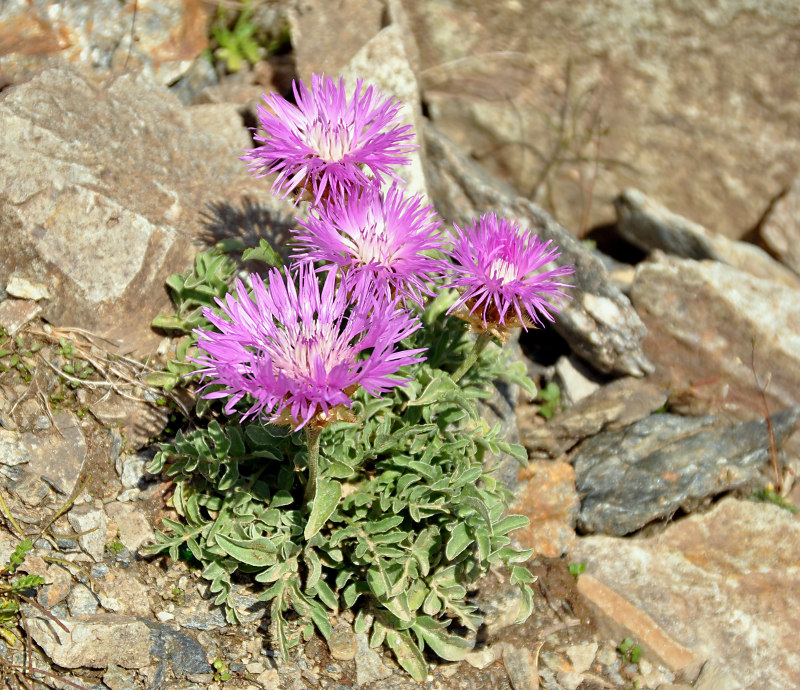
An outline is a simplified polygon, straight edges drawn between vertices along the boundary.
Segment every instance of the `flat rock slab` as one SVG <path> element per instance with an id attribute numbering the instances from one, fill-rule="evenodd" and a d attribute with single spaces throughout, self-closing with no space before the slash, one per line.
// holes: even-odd
<path id="1" fill-rule="evenodd" d="M 769 381 L 765 391 L 770 410 L 780 410 L 800 403 L 800 291 L 769 280 L 756 278 L 733 267 L 713 261 L 697 261 L 661 256 L 659 260 L 638 265 L 631 295 L 632 302 L 648 329 L 643 349 L 656 367 L 656 379 L 672 391 L 671 405 L 679 405 L 682 413 L 722 412 L 737 419 L 753 419 L 764 415 L 761 391 L 755 380 L 753 364 L 761 385 Z"/>
<path id="2" fill-rule="evenodd" d="M 251 178 L 241 160 L 243 124 L 231 105 L 228 118 L 235 126 L 221 127 L 218 112 L 210 126 L 207 109 L 184 108 L 173 93 L 143 75 L 123 74 L 99 84 L 68 67 L 56 67 L 0 93 L 0 246 L 0 285 L 12 275 L 46 286 L 52 298 L 39 301 L 44 317 L 55 325 L 76 326 L 125 343 L 126 349 L 147 357 L 156 349 L 161 337 L 149 328 L 154 316 L 174 311 L 164 284 L 167 275 L 187 269 L 202 244 L 247 233 L 245 240 L 257 245 L 257 236 L 275 237 L 274 219 L 291 213 L 290 206 L 273 198 L 264 182 Z M 242 218 L 248 212 L 262 221 L 259 228 L 244 228 Z"/>
<path id="3" fill-rule="evenodd" d="M 784 194 L 773 206 L 759 229 L 760 237 L 766 245 L 780 260 L 794 271 L 796 275 L 800 276 L 800 176 L 798 176 Z"/>
<path id="4" fill-rule="evenodd" d="M 39 479 L 65 497 L 71 494 L 78 480 L 87 456 L 87 444 L 77 420 L 71 412 L 64 411 L 54 414 L 55 428 L 42 435 L 27 432 L 21 435 L 20 445 L 30 460 L 25 467 L 25 472 L 29 477 Z"/>
<path id="5" fill-rule="evenodd" d="M 730 426 L 720 426 L 714 417 L 686 418 L 670 414 L 658 414 L 644 419 L 619 432 L 602 433 L 584 442 L 571 458 L 575 466 L 577 491 L 583 497 L 577 523 L 582 532 L 622 535 L 635 531 L 653 520 L 670 515 L 693 500 L 701 499 L 744 484 L 755 477 L 760 469 L 770 458 L 770 444 L 766 421 L 745 422 Z M 800 418 L 800 406 L 773 415 L 772 424 L 777 447 L 792 433 Z"/>
<path id="6" fill-rule="evenodd" d="M 65 668 L 105 668 L 112 664 L 128 668 L 142 668 L 150 663 L 151 633 L 146 623 L 133 617 L 111 614 L 97 614 L 80 618 L 62 617 L 61 621 L 67 630 L 48 619 L 35 618 L 28 621 L 29 630 L 35 641 L 53 662 Z"/>
<path id="7" fill-rule="evenodd" d="M 711 658 L 727 671 L 737 683 L 725 688 L 744 687 L 754 690 L 768 690 L 800 687 L 800 620 L 796 614 L 800 607 L 800 523 L 791 513 L 771 504 L 726 499 L 705 515 L 694 515 L 677 522 L 657 537 L 633 540 L 601 536 L 582 538 L 570 555 L 574 560 L 588 563 L 586 573 L 657 624 L 668 636 L 674 650 L 686 649 L 700 661 Z M 606 615 L 625 625 L 623 606 L 607 608 Z M 586 587 L 579 585 L 585 596 L 593 597 Z"/>

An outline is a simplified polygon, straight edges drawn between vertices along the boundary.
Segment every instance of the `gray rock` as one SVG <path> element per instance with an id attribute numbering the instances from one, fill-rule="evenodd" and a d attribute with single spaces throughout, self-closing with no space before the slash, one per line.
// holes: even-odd
<path id="1" fill-rule="evenodd" d="M 153 540 L 155 535 L 152 527 L 144 514 L 131 503 L 110 502 L 104 506 L 109 517 L 117 526 L 120 541 L 126 548 L 135 553 L 143 545 Z"/>
<path id="2" fill-rule="evenodd" d="M 384 4 L 378 0 L 346 0 L 336 3 L 331 3 L 324 0 L 313 0 L 309 2 L 291 4 L 287 13 L 298 76 L 309 84 L 312 73 L 336 76 L 357 52 L 383 28 Z"/>
<path id="3" fill-rule="evenodd" d="M 145 617 L 151 614 L 147 587 L 136 575 L 134 569 L 113 568 L 101 576 L 96 576 L 96 580 L 102 588 L 102 592 L 98 589 L 97 595 L 101 604 L 106 611 L 117 613 L 121 613 Z"/>
<path id="4" fill-rule="evenodd" d="M 87 616 L 96 614 L 99 607 L 98 598 L 89 588 L 82 584 L 78 583 L 72 588 L 67 599 L 67 605 L 71 616 L 75 617 L 82 616 Z"/>
<path id="5" fill-rule="evenodd" d="M 700 225 L 673 213 L 635 189 L 627 189 L 614 200 L 618 218 L 617 227 L 621 235 L 635 246 L 648 252 L 659 250 L 683 258 L 698 260 L 713 260 L 728 264 L 756 277 L 775 281 L 795 289 L 800 289 L 800 277 L 776 261 L 760 248 L 745 242 L 737 242 L 711 232 Z"/>
<path id="6" fill-rule="evenodd" d="M 126 446 L 133 449 L 137 449 L 147 444 L 152 439 L 160 435 L 167 423 L 169 415 L 169 411 L 167 407 L 154 404 L 146 400 L 133 400 L 130 396 L 124 397 L 110 390 L 109 394 L 104 396 L 89 408 L 93 415 L 106 426 L 117 428 L 119 433 L 125 438 Z"/>
<path id="7" fill-rule="evenodd" d="M 69 496 L 75 487 L 87 456 L 87 445 L 77 420 L 71 412 L 64 411 L 53 414 L 56 428 L 43 436 L 29 432 L 24 433 L 21 439 L 22 445 L 29 455 L 29 461 L 25 472 L 31 477 L 44 482 L 63 496 Z"/>
<path id="8" fill-rule="evenodd" d="M 766 245 L 779 259 L 783 263 L 796 273 L 800 275 L 800 176 L 798 176 L 782 197 L 777 200 L 759 227 L 760 237 Z"/>
<path id="9" fill-rule="evenodd" d="M 647 416 L 667 402 L 667 391 L 647 381 L 626 377 L 607 384 L 588 397 L 558 414 L 546 424 L 531 428 L 523 427 L 522 442 L 533 456 L 556 458 L 569 450 L 582 440 L 604 430 L 612 431 L 621 429 Z"/>
<path id="10" fill-rule="evenodd" d="M 181 627 L 199 630 L 209 630 L 227 626 L 223 607 L 214 604 L 215 595 L 211 594 L 208 584 L 202 583 L 203 592 L 209 597 L 198 601 L 187 601 L 186 605 L 177 609 L 175 613 Z M 266 604 L 258 599 L 256 595 L 241 591 L 233 591 L 228 600 L 236 609 L 241 622 L 246 623 L 254 621 L 263 617 L 266 611 Z"/>
<path id="11" fill-rule="evenodd" d="M 97 614 L 81 619 L 63 617 L 59 619 L 69 632 L 49 619 L 35 618 L 28 621 L 29 630 L 34 640 L 54 663 L 66 668 L 88 667 L 93 668 L 105 668 L 114 663 L 125 668 L 140 668 L 147 665 L 150 659 L 151 637 L 150 631 L 145 623 L 132 617 L 113 614 Z"/>
<path id="12" fill-rule="evenodd" d="M 800 403 L 800 291 L 771 281 L 753 277 L 733 267 L 711 261 L 694 261 L 658 255 L 657 260 L 639 264 L 631 294 L 632 301 L 647 327 L 648 334 L 644 344 L 646 354 L 656 364 L 656 379 L 670 383 L 672 408 L 686 414 L 721 412 L 739 419 L 761 418 L 766 413 L 760 392 L 763 385 L 769 410 L 779 410 Z"/>
<path id="13" fill-rule="evenodd" d="M 502 656 L 504 666 L 507 672 L 512 686 L 514 690 L 538 690 L 539 684 L 539 677 L 537 660 L 532 650 L 508 644 L 504 647 Z"/>
<path id="14" fill-rule="evenodd" d="M 348 661 L 354 659 L 358 650 L 356 635 L 350 627 L 346 625 L 340 625 L 335 628 L 327 641 L 331 656 L 335 659 L 344 661 Z"/>
<path id="15" fill-rule="evenodd" d="M 0 326 L 8 333 L 13 336 L 18 332 L 28 323 L 38 316 L 42 311 L 43 307 L 31 300 L 21 300 L 9 298 L 0 302 Z"/>
<path id="16" fill-rule="evenodd" d="M 693 499 L 701 499 L 744 484 L 756 476 L 761 466 L 768 462 L 770 444 L 765 421 L 745 422 L 731 426 L 717 426 L 714 417 L 686 418 L 668 414 L 649 416 L 619 432 L 602 433 L 582 443 L 572 457 L 575 466 L 577 491 L 583 497 L 577 525 L 582 531 L 621 535 L 635 531 L 654 519 L 670 515 Z M 792 432 L 800 417 L 800 406 L 773 415 L 772 424 L 778 448 Z"/>
<path id="17" fill-rule="evenodd" d="M 136 680 L 135 673 L 112 664 L 103 675 L 103 683 L 111 690 L 139 690 L 143 686 Z"/>
<path id="18" fill-rule="evenodd" d="M 241 223 L 243 205 L 263 222 L 254 233 L 274 238 L 273 219 L 291 214 L 291 206 L 272 197 L 265 182 L 253 179 L 240 159 L 241 137 L 230 140 L 230 127 L 221 132 L 208 130 L 169 91 L 142 74 L 124 74 L 107 79 L 101 86 L 67 68 L 46 69 L 26 83 L 0 92 L 0 144 L 5 154 L 0 162 L 0 240 L 5 248 L 0 285 L 13 273 L 33 282 L 47 281 L 53 288 L 53 298 L 44 302 L 44 315 L 52 324 L 82 327 L 112 340 L 121 339 L 134 354 L 151 355 L 162 339 L 148 327 L 154 316 L 174 310 L 163 282 L 169 274 L 187 269 L 200 245 L 249 231 Z"/>
<path id="19" fill-rule="evenodd" d="M 790 184 L 800 169 L 800 109 L 793 97 L 800 89 L 792 48 L 800 39 L 800 15 L 793 0 L 724 0 L 713 4 L 695 1 L 641 3 L 635 0 L 600 3 L 588 0 L 564 4 L 519 2 L 489 3 L 478 0 L 409 0 L 405 3 L 420 49 L 420 70 L 423 95 L 435 124 L 464 149 L 465 153 L 512 182 L 522 194 L 545 208 L 575 233 L 614 221 L 610 200 L 633 181 L 647 194 L 657 194 L 668 207 L 730 237 L 740 237 L 755 226 L 778 192 Z"/>
<path id="20" fill-rule="evenodd" d="M 161 84 L 171 83 L 188 69 L 193 59 L 207 46 L 206 29 L 210 9 L 201 2 L 166 2 L 153 5 L 141 4 L 133 16 L 128 6 L 110 0 L 65 0 L 54 7 L 44 0 L 31 3 L 20 0 L 9 0 L 3 4 L 4 21 L 0 27 L 0 43 L 8 46 L 0 60 L 0 67 L 4 73 L 16 81 L 52 62 L 55 56 L 74 64 L 103 73 L 144 67 L 153 73 Z"/>
<path id="21" fill-rule="evenodd" d="M 73 507 L 68 514 L 68 518 L 70 525 L 76 533 L 82 534 L 78 538 L 78 542 L 82 550 L 88 554 L 97 562 L 102 561 L 105 552 L 106 534 L 108 519 L 106 514 L 102 507 L 96 507 L 90 504 L 83 504 Z"/>
<path id="22" fill-rule="evenodd" d="M 358 685 L 363 686 L 368 683 L 378 682 L 391 676 L 393 672 L 383 664 L 379 655 L 375 650 L 370 648 L 367 635 L 363 633 L 356 634 L 357 642 L 358 652 L 355 658 L 356 672 L 356 678 Z"/>
<path id="23" fill-rule="evenodd" d="M 179 677 L 189 674 L 205 674 L 213 671 L 206 657 L 206 652 L 196 640 L 184 633 L 173 630 L 166 625 L 149 621 L 145 621 L 152 632 L 152 647 L 151 652 L 154 657 L 165 660 L 169 665 L 175 675 Z"/>
<path id="24" fill-rule="evenodd" d="M 575 356 L 567 357 L 562 355 L 555 364 L 555 377 L 560 387 L 563 401 L 567 406 L 572 405 L 589 396 L 600 387 L 596 377 L 585 364 L 581 363 Z"/>
<path id="25" fill-rule="evenodd" d="M 614 372 L 639 376 L 653 369 L 641 349 L 646 329 L 626 297 L 610 284 L 604 266 L 588 249 L 544 211 L 500 185 L 458 150 L 456 146 L 431 125 L 427 124 L 423 129 L 429 164 L 427 168 L 429 189 L 439 212 L 448 220 L 463 225 L 483 213 L 491 211 L 520 222 L 521 226 L 558 245 L 562 253 L 558 262 L 575 265 L 576 273 L 569 278 L 577 287 L 568 292 L 572 295 L 552 327 L 568 342 L 573 351 L 602 373 Z"/>
<path id="26" fill-rule="evenodd" d="M 581 539 L 570 557 L 587 563 L 587 572 L 578 582 L 579 588 L 584 577 L 599 580 L 638 610 L 669 639 L 691 651 L 698 660 L 710 659 L 732 677 L 733 684 L 708 685 L 717 689 L 743 687 L 759 690 L 800 687 L 796 640 L 800 634 L 800 625 L 796 612 L 800 606 L 800 574 L 794 565 L 800 557 L 800 523 L 791 513 L 771 504 L 725 499 L 704 515 L 692 515 L 669 526 L 662 534 L 644 539 L 626 539 L 598 536 Z M 610 614 L 625 617 L 625 606 L 616 606 Z M 709 667 L 708 683 L 714 675 Z"/>
<path id="27" fill-rule="evenodd" d="M 21 441 L 20 434 L 12 431 L 0 428 L 0 464 L 8 466 L 15 466 L 29 462 L 30 454 Z"/>

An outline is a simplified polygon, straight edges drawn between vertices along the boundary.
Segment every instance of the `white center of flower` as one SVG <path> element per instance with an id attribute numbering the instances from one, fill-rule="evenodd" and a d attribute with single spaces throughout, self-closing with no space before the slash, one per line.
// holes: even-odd
<path id="1" fill-rule="evenodd" d="M 513 264 L 508 262 L 503 259 L 497 258 L 490 265 L 488 271 L 488 277 L 492 280 L 499 280 L 502 284 L 506 284 L 516 279 L 517 277 L 517 269 Z"/>
<path id="2" fill-rule="evenodd" d="M 316 119 L 305 133 L 306 144 L 316 152 L 319 157 L 329 162 L 336 162 L 342 159 L 345 154 L 352 150 L 352 135 L 351 128 L 341 122 L 335 124 L 322 122 Z"/>
<path id="3" fill-rule="evenodd" d="M 389 238 L 386 225 L 384 219 L 371 219 L 361 231 L 359 241 L 355 249 L 355 254 L 359 261 L 365 265 L 377 263 L 387 267 L 390 262 Z"/>
<path id="4" fill-rule="evenodd" d="M 340 329 L 335 323 L 320 324 L 315 322 L 306 327 L 282 332 L 282 342 L 273 357 L 274 364 L 294 379 L 302 379 L 313 376 L 315 362 L 320 361 L 325 372 L 330 372 L 336 365 L 353 360 L 352 348 L 340 335 Z"/>

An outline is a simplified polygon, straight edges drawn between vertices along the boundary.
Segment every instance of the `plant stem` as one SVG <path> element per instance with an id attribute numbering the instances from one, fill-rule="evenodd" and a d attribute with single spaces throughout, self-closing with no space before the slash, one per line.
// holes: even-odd
<path id="1" fill-rule="evenodd" d="M 480 355 L 492 339 L 492 336 L 487 330 L 480 333 L 472 349 L 456 372 L 452 376 L 453 382 L 458 382 L 469 370 L 477 360 Z"/>
<path id="2" fill-rule="evenodd" d="M 316 486 L 318 474 L 320 437 L 323 429 L 308 424 L 305 426 L 308 452 L 308 478 L 305 490 L 304 503 L 306 505 L 314 500 L 316 492 Z"/>

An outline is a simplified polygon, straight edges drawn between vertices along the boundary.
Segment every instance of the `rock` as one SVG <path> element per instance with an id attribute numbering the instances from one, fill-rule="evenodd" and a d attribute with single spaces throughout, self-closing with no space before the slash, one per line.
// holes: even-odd
<path id="1" fill-rule="evenodd" d="M 704 664 L 700 674 L 694 684 L 694 690 L 741 690 L 742 685 L 736 682 L 729 672 L 712 661 L 709 661 Z"/>
<path id="2" fill-rule="evenodd" d="M 215 595 L 211 593 L 208 584 L 202 583 L 200 587 L 202 595 L 209 597 L 198 601 L 187 601 L 185 605 L 176 609 L 176 616 L 179 620 L 181 627 L 205 631 L 217 628 L 221 628 L 227 625 L 223 608 L 214 604 Z M 235 590 L 230 593 L 228 602 L 237 610 L 238 617 L 242 623 L 252 622 L 263 617 L 266 610 L 266 604 L 258 599 L 256 595 L 246 591 Z"/>
<path id="3" fill-rule="evenodd" d="M 267 690 L 279 690 L 280 686 L 280 678 L 276 669 L 269 668 L 257 676 L 256 681 Z"/>
<path id="4" fill-rule="evenodd" d="M 50 292 L 47 286 L 42 283 L 32 283 L 16 275 L 11 275 L 8 281 L 6 292 L 13 297 L 21 299 L 37 301 L 43 299 L 50 299 Z"/>
<path id="5" fill-rule="evenodd" d="M 28 432 L 22 434 L 21 441 L 22 445 L 29 455 L 29 461 L 25 469 L 28 476 L 44 482 L 64 497 L 71 495 L 81 474 L 87 455 L 87 444 L 77 420 L 71 412 L 61 411 L 53 415 L 56 428 L 43 436 Z"/>
<path id="6" fill-rule="evenodd" d="M 163 282 L 169 274 L 184 271 L 193 261 L 200 244 L 245 233 L 239 210 L 243 205 L 267 224 L 257 228 L 256 233 L 273 238 L 273 220 L 291 214 L 291 206 L 272 197 L 263 181 L 253 179 L 239 159 L 242 139 L 229 140 L 231 127 L 220 132 L 199 128 L 199 121 L 170 92 L 142 74 L 127 73 L 109 78 L 100 86 L 73 71 L 62 67 L 47 69 L 23 84 L 0 92 L 0 145 L 4 153 L 0 166 L 0 240 L 4 247 L 4 260 L 0 268 L 0 285 L 13 273 L 31 282 L 47 282 L 54 294 L 42 311 L 50 324 L 84 328 L 113 341 L 122 340 L 126 349 L 145 357 L 155 352 L 162 338 L 148 327 L 154 317 L 174 310 Z"/>
<path id="7" fill-rule="evenodd" d="M 582 498 L 577 524 L 582 531 L 621 535 L 635 531 L 654 519 L 670 515 L 693 499 L 701 499 L 747 483 L 771 457 L 766 421 L 745 422 L 730 426 L 718 426 L 714 417 L 686 418 L 670 414 L 661 414 L 648 417 L 619 432 L 605 432 L 585 441 L 571 457 L 575 467 L 577 489 Z M 772 424 L 778 448 L 792 432 L 800 417 L 800 406 L 773 415 Z"/>
<path id="8" fill-rule="evenodd" d="M 531 650 L 511 645 L 506 645 L 503 650 L 502 660 L 514 690 L 538 690 L 539 685 L 538 666 L 536 658 Z"/>
<path id="9" fill-rule="evenodd" d="M 342 2 L 332 3 L 322 0 L 293 4 L 288 11 L 289 28 L 298 75 L 303 81 L 310 83 L 312 73 L 325 74 L 332 77 L 338 74 L 358 51 L 381 30 L 384 10 L 384 4 L 378 0 L 346 0 Z"/>
<path id="10" fill-rule="evenodd" d="M 479 595 L 477 605 L 484 616 L 481 631 L 481 636 L 489 640 L 494 640 L 502 630 L 514 624 L 518 618 L 523 604 L 521 592 L 518 587 L 506 586 L 502 586 L 492 590 L 489 599 Z"/>
<path id="11" fill-rule="evenodd" d="M 516 497 L 509 509 L 509 513 L 526 515 L 532 522 L 528 526 L 515 530 L 510 536 L 523 548 L 532 548 L 537 555 L 556 559 L 568 551 L 576 539 L 574 530 L 580 503 L 575 487 L 575 473 L 571 465 L 565 462 L 533 462 L 519 472 L 519 485 L 515 492 Z"/>
<path id="12" fill-rule="evenodd" d="M 42 307 L 32 300 L 7 299 L 0 302 L 0 325 L 8 334 L 13 336 L 17 333 L 28 323 L 38 316 L 42 311 Z"/>
<path id="13" fill-rule="evenodd" d="M 356 634 L 357 642 L 358 652 L 355 658 L 356 672 L 356 681 L 360 686 L 364 686 L 365 684 L 380 681 L 392 675 L 392 671 L 383 664 L 379 654 L 374 650 L 370 648 L 366 634 L 362 633 Z"/>
<path id="14" fill-rule="evenodd" d="M 604 430 L 613 431 L 621 429 L 645 417 L 666 403 L 667 391 L 645 380 L 625 377 L 607 384 L 588 397 L 558 414 L 546 424 L 521 430 L 522 442 L 533 456 L 556 458 L 571 449 L 580 441 Z"/>
<path id="15" fill-rule="evenodd" d="M 564 651 L 572 664 L 574 671 L 580 674 L 590 669 L 597 654 L 599 646 L 597 642 L 591 642 L 582 644 L 570 646 Z"/>
<path id="16" fill-rule="evenodd" d="M 587 572 L 578 579 L 579 590 L 591 602 L 602 602 L 603 597 L 590 589 L 604 590 L 617 601 L 603 604 L 605 617 L 626 625 L 626 609 L 633 609 L 655 623 L 669 639 L 701 661 L 709 658 L 730 674 L 737 685 L 757 690 L 800 686 L 800 669 L 796 662 L 796 640 L 800 631 L 796 612 L 800 603 L 800 574 L 795 566 L 800 558 L 800 524 L 791 513 L 771 504 L 724 499 L 707 514 L 690 516 L 673 524 L 658 536 L 633 540 L 598 536 L 581 539 L 571 556 L 587 563 Z M 629 634 L 641 644 L 646 641 L 629 626 Z M 665 665 L 674 670 L 685 664 L 680 662 Z"/>
<path id="17" fill-rule="evenodd" d="M 776 201 L 759 227 L 760 237 L 770 251 L 774 253 L 781 262 L 793 270 L 796 274 L 800 274 L 800 177 L 799 175 L 781 197 Z"/>
<path id="18" fill-rule="evenodd" d="M 358 650 L 356 636 L 352 629 L 348 626 L 343 625 L 335 628 L 327 641 L 331 656 L 335 659 L 344 661 L 348 661 L 354 659 Z"/>
<path id="19" fill-rule="evenodd" d="M 54 663 L 66 668 L 107 668 L 111 663 L 127 668 L 140 668 L 149 664 L 151 641 L 150 631 L 145 623 L 132 617 L 113 614 L 97 614 L 80 619 L 63 617 L 59 620 L 69 631 L 69 633 L 49 619 L 34 618 L 28 620 L 29 630 L 34 640 Z"/>
<path id="20" fill-rule="evenodd" d="M 141 448 L 154 438 L 159 436 L 166 426 L 169 416 L 169 408 L 144 400 L 133 400 L 130 396 L 124 397 L 111 390 L 108 395 L 104 396 L 89 408 L 92 413 L 100 422 L 109 427 L 115 426 L 124 437 L 127 447 L 133 449 Z"/>
<path id="21" fill-rule="evenodd" d="M 613 222 L 612 198 L 633 181 L 647 194 L 657 194 L 670 209 L 736 239 L 755 227 L 775 196 L 792 182 L 800 169 L 800 108 L 791 96 L 800 90 L 792 47 L 800 41 L 800 16 L 794 3 L 729 0 L 718 2 L 641 3 L 631 0 L 599 4 L 591 0 L 567 4 L 512 2 L 488 3 L 477 0 L 412 0 L 405 3 L 420 50 L 421 87 L 433 122 L 469 155 L 514 184 L 520 194 L 543 206 L 575 233 Z"/>
<path id="22" fill-rule="evenodd" d="M 151 613 L 147 587 L 134 575 L 131 569 L 113 568 L 103 576 L 96 578 L 98 583 L 102 587 L 102 591 L 98 590 L 97 594 L 100 602 L 104 609 L 110 612 L 127 614 L 144 617 L 148 617 Z"/>
<path id="23" fill-rule="evenodd" d="M 153 5 L 144 3 L 133 13 L 129 5 L 107 0 L 69 0 L 65 2 L 44 1 L 33 4 L 20 0 L 11 0 L 3 6 L 4 20 L 0 28 L 0 43 L 4 48 L 0 61 L 0 69 L 15 82 L 52 62 L 54 56 L 74 64 L 103 73 L 144 67 L 155 74 L 161 84 L 171 83 L 188 69 L 193 59 L 206 48 L 209 8 L 199 0 L 171 0 Z"/>
<path id="24" fill-rule="evenodd" d="M 134 672 L 122 668 L 112 664 L 103 675 L 103 683 L 111 690 L 139 690 L 142 686 L 136 681 Z"/>
<path id="25" fill-rule="evenodd" d="M 129 503 L 112 502 L 105 505 L 105 509 L 110 519 L 116 524 L 119 535 L 119 541 L 132 552 L 136 553 L 142 545 L 154 540 L 155 536 L 152 527 L 144 514 L 133 505 Z"/>
<path id="26" fill-rule="evenodd" d="M 78 542 L 82 550 L 92 557 L 97 562 L 102 561 L 105 552 L 106 530 L 108 519 L 102 507 L 96 507 L 91 504 L 84 504 L 73 507 L 68 514 L 69 524 L 76 533 L 80 534 Z"/>
<path id="27" fill-rule="evenodd" d="M 483 669 L 498 661 L 502 656 L 506 645 L 503 641 L 495 644 L 483 646 L 479 649 L 472 650 L 466 653 L 464 659 L 472 668 Z"/>
<path id="28" fill-rule="evenodd" d="M 189 674 L 204 674 L 212 672 L 212 670 L 202 646 L 192 638 L 184 633 L 173 630 L 165 624 L 146 621 L 152 632 L 152 653 L 156 658 L 166 660 L 170 666 L 174 674 L 179 677 Z"/>
<path id="29" fill-rule="evenodd" d="M 656 367 L 656 379 L 668 385 L 673 394 L 670 400 L 671 407 L 685 413 L 723 412 L 737 419 L 761 418 L 765 413 L 759 384 L 764 385 L 769 410 L 778 410 L 800 403 L 800 292 L 768 280 L 759 279 L 717 262 L 679 259 L 661 255 L 656 261 L 642 263 L 638 267 L 630 298 L 649 330 L 643 348 Z"/>
<path id="30" fill-rule="evenodd" d="M 778 263 L 763 250 L 745 242 L 738 242 L 710 232 L 700 225 L 671 212 L 635 189 L 627 189 L 614 200 L 618 218 L 617 227 L 621 235 L 633 245 L 647 252 L 658 250 L 683 258 L 698 260 L 713 260 L 728 264 L 755 277 L 774 281 L 794 289 L 800 289 L 800 276 Z"/>
<path id="31" fill-rule="evenodd" d="M 87 616 L 96 614 L 98 609 L 98 598 L 89 588 L 79 583 L 74 586 L 70 592 L 67 600 L 67 604 L 71 616 L 75 617 L 82 616 Z"/>
<path id="32" fill-rule="evenodd" d="M 37 600 L 40 605 L 49 610 L 63 601 L 68 597 L 73 582 L 72 577 L 68 570 L 56 564 L 52 564 L 47 569 L 46 580 L 48 584 L 39 588 L 37 592 Z M 0 560 L 4 563 L 8 561 L 0 556 Z"/>
<path id="33" fill-rule="evenodd" d="M 29 462 L 30 458 L 30 453 L 24 446 L 21 441 L 21 436 L 16 432 L 0 428 L 0 464 L 11 467 L 17 466 Z"/>
<path id="34" fill-rule="evenodd" d="M 572 405 L 594 393 L 600 386 L 586 366 L 579 361 L 575 356 L 569 357 L 562 356 L 557 361 L 555 367 L 556 378 L 561 389 L 563 402 L 567 405 Z"/>
<path id="35" fill-rule="evenodd" d="M 404 47 L 405 34 L 399 24 L 391 24 L 379 32 L 356 53 L 341 73 L 352 87 L 358 78 L 362 78 L 367 85 L 375 85 L 384 96 L 392 96 L 400 100 L 405 106 L 401 111 L 398 121 L 401 125 L 409 125 L 413 127 L 416 142 L 421 148 L 409 155 L 411 163 L 405 166 L 395 166 L 392 171 L 403 180 L 408 193 L 427 195 L 426 175 L 423 169 L 424 157 L 422 135 L 423 118 L 418 84 Z"/>
<path id="36" fill-rule="evenodd" d="M 653 369 L 641 349 L 646 329 L 625 296 L 610 284 L 604 265 L 587 248 L 544 211 L 500 185 L 461 152 L 433 126 L 426 124 L 423 129 L 428 164 L 426 171 L 429 189 L 438 211 L 446 219 L 462 226 L 481 214 L 492 211 L 502 216 L 519 221 L 522 227 L 558 245 L 562 253 L 558 262 L 575 265 L 577 271 L 569 279 L 577 286 L 569 291 L 571 297 L 552 326 L 568 343 L 574 352 L 600 372 L 639 376 Z"/>

